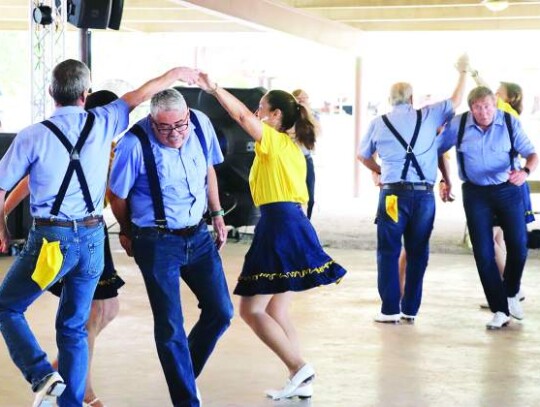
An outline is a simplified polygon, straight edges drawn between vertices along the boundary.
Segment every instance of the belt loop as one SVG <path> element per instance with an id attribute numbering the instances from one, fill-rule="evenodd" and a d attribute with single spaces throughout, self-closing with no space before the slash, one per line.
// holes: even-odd
<path id="1" fill-rule="evenodd" d="M 73 228 L 74 232 L 78 232 L 77 220 L 76 222 L 76 220 L 72 220 L 73 226 Z"/>

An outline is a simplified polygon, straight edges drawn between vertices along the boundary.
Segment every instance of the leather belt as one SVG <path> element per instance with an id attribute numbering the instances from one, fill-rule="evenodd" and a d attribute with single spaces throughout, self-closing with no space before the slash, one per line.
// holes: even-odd
<path id="1" fill-rule="evenodd" d="M 433 190 L 433 184 L 423 183 L 400 182 L 395 183 L 384 184 L 381 189 L 390 190 L 410 190 L 429 191 Z"/>
<path id="2" fill-rule="evenodd" d="M 99 216 L 91 216 L 80 219 L 74 220 L 60 220 L 52 218 L 34 218 L 34 224 L 37 226 L 52 226 L 65 227 L 84 226 L 95 226 L 103 222 L 103 218 L 100 214 Z"/>
<path id="3" fill-rule="evenodd" d="M 184 237 L 193 235 L 201 225 L 204 221 L 202 218 L 201 221 L 197 224 L 196 225 L 183 228 L 179 229 L 174 229 L 158 227 L 142 228 L 139 229 L 150 229 L 155 230 L 159 233 L 167 234 L 171 234 L 176 236 L 180 236 Z"/>

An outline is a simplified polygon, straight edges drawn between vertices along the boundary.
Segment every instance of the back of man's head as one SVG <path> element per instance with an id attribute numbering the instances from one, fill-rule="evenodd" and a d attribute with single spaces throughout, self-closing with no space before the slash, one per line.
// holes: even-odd
<path id="1" fill-rule="evenodd" d="M 404 82 L 400 82 L 392 85 L 390 92 L 389 101 L 392 106 L 403 104 L 412 104 L 412 99 L 413 91 L 412 86 L 408 83 Z"/>
<path id="2" fill-rule="evenodd" d="M 52 73 L 52 79 L 50 89 L 50 93 L 56 103 L 61 106 L 65 106 L 76 105 L 82 94 L 90 88 L 90 72 L 88 68 L 84 63 L 72 59 L 68 59 L 58 64 L 54 69 Z"/>
<path id="3" fill-rule="evenodd" d="M 185 100 L 182 94 L 178 91 L 174 89 L 170 88 L 161 91 L 157 93 L 151 98 L 150 107 L 150 112 L 152 117 L 155 117 L 159 112 L 170 111 L 174 111 L 185 112 L 187 109 L 187 105 Z"/>

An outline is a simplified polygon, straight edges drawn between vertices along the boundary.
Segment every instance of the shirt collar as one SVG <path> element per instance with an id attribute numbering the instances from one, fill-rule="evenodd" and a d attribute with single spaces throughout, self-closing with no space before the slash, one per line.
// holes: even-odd
<path id="1" fill-rule="evenodd" d="M 57 107 L 52 114 L 51 117 L 66 115 L 77 113 L 81 113 L 85 112 L 84 108 L 81 106 L 60 106 L 62 107 Z"/>
<path id="2" fill-rule="evenodd" d="M 399 103 L 401 104 L 394 105 L 392 110 L 394 111 L 397 110 L 412 110 L 413 108 L 411 104 L 407 103 Z"/>

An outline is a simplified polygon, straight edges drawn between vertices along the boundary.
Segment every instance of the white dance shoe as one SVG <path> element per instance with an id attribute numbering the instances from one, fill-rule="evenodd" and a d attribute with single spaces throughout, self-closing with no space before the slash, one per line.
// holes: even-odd
<path id="1" fill-rule="evenodd" d="M 308 399 L 312 397 L 313 393 L 313 386 L 310 382 L 302 385 L 298 387 L 291 393 L 286 396 L 283 395 L 283 390 L 268 390 L 265 392 L 267 396 L 273 400 L 278 400 L 286 398 L 289 399 L 296 397 L 303 399 Z"/>
<path id="2" fill-rule="evenodd" d="M 270 390 L 266 391 L 267 396 L 275 400 L 294 397 L 309 398 L 313 391 L 312 386 L 306 386 L 314 379 L 315 373 L 313 368 L 310 364 L 306 363 L 302 368 L 298 370 L 292 378 L 288 379 L 283 389 L 279 390 Z M 309 388 L 300 390 L 300 387 L 307 387 Z"/>

